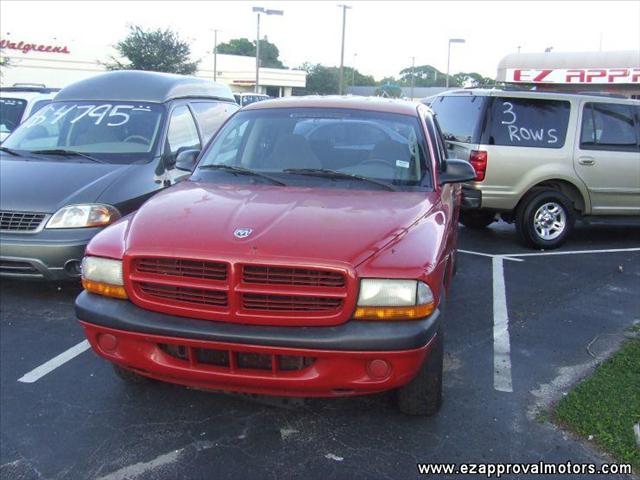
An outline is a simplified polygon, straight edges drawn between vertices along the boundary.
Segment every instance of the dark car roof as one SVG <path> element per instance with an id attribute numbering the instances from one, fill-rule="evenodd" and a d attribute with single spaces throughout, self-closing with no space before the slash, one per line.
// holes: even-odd
<path id="1" fill-rule="evenodd" d="M 188 76 L 144 71 L 126 70 L 100 74 L 72 84 L 62 89 L 56 96 L 55 101 L 115 100 L 160 103 L 179 98 L 206 98 L 230 101 L 235 101 L 229 86 L 204 79 Z"/>
<path id="2" fill-rule="evenodd" d="M 288 97 L 263 101 L 251 104 L 243 108 L 245 111 L 249 110 L 279 108 L 335 108 L 354 109 L 380 112 L 395 113 L 416 116 L 418 103 L 402 100 L 374 97 L 346 96 L 303 96 L 301 97 Z"/>

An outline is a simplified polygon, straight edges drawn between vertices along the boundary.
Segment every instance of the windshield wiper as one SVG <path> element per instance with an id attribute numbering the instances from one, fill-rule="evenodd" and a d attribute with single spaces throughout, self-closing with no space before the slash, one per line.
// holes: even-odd
<path id="1" fill-rule="evenodd" d="M 392 185 L 388 183 L 363 176 L 328 169 L 308 168 L 291 168 L 283 170 L 285 173 L 289 173 L 314 176 L 330 178 L 336 178 L 353 179 L 377 185 L 391 191 L 397 191 L 397 189 Z"/>
<path id="2" fill-rule="evenodd" d="M 225 170 L 234 173 L 254 176 L 265 179 L 271 182 L 271 183 L 283 186 L 286 186 L 287 184 L 270 176 L 261 173 L 253 170 L 241 167 L 234 166 L 221 164 L 210 164 L 198 166 L 198 169 L 207 170 Z"/>
<path id="3" fill-rule="evenodd" d="M 9 148 L 0 146 L 0 151 L 5 152 L 11 155 L 16 156 L 21 156 L 19 153 Z"/>
<path id="4" fill-rule="evenodd" d="M 42 150 L 29 151 L 29 153 L 39 155 L 49 155 L 72 156 L 76 156 L 81 157 L 87 159 L 96 163 L 108 163 L 104 161 L 83 153 L 78 152 L 76 151 L 60 149 L 46 149 Z"/>

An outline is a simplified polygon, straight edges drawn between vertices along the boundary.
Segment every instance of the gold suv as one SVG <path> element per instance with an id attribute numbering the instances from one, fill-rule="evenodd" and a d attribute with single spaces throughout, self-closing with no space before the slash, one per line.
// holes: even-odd
<path id="1" fill-rule="evenodd" d="M 640 218 L 640 102 L 612 96 L 493 90 L 463 90 L 444 93 L 431 100 L 431 107 L 436 113 L 450 157 L 467 159 L 473 164 L 477 174 L 475 180 L 465 185 L 461 223 L 470 228 L 484 228 L 498 218 L 515 223 L 519 238 L 529 247 L 549 249 L 560 246 L 569 235 L 577 218 L 592 216 L 626 216 Z"/>

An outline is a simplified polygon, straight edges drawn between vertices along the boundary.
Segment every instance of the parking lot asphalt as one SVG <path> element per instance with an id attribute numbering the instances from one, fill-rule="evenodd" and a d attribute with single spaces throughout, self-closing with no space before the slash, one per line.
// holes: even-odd
<path id="1" fill-rule="evenodd" d="M 445 330 L 445 392 L 441 413 L 432 418 L 406 417 L 397 412 L 389 394 L 364 397 L 291 401 L 198 391 L 165 384 L 127 385 L 114 376 L 109 365 L 87 350 L 30 384 L 17 381 L 24 375 L 85 339 L 71 308 L 79 286 L 2 281 L 0 304 L 0 476 L 4 479 L 54 479 L 297 478 L 417 478 L 416 462 L 603 462 L 607 458 L 544 419 L 549 405 L 617 347 L 627 329 L 640 319 L 640 227 L 602 226 L 578 227 L 568 243 L 557 252 L 536 252 L 518 247 L 512 226 L 497 223 L 484 231 L 470 231 L 461 226 L 458 272 L 450 295 Z M 503 273 L 504 291 L 496 277 Z"/>

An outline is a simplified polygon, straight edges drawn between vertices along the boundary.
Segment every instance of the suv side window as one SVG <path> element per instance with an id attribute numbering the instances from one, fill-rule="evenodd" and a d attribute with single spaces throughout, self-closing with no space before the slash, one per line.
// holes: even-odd
<path id="1" fill-rule="evenodd" d="M 177 107 L 173 110 L 169 124 L 167 136 L 167 142 L 168 152 L 174 159 L 180 151 L 190 149 L 200 149 L 201 147 L 199 135 L 192 115 L 189 109 L 185 104 Z"/>
<path id="2" fill-rule="evenodd" d="M 195 117 L 198 121 L 203 139 L 203 144 L 206 144 L 217 131 L 224 122 L 228 116 L 229 111 L 236 111 L 238 107 L 229 103 L 219 102 L 195 102 L 191 104 Z"/>
<path id="3" fill-rule="evenodd" d="M 619 104 L 593 102 L 585 104 L 582 119 L 580 143 L 580 148 L 584 150 L 636 151 L 638 150 L 638 142 L 636 124 L 637 120 L 634 120 L 634 111 L 631 106 Z"/>
<path id="4" fill-rule="evenodd" d="M 490 123 L 486 143 L 493 145 L 546 148 L 554 148 L 558 149 L 564 146 L 570 112 L 570 101 L 507 97 L 496 97 L 493 102 L 490 113 Z"/>

